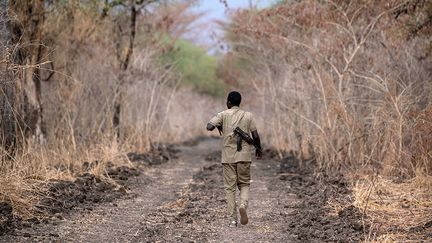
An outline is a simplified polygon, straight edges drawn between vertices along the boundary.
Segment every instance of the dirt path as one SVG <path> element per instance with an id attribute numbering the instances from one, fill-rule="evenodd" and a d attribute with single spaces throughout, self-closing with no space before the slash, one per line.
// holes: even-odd
<path id="1" fill-rule="evenodd" d="M 250 224 L 229 229 L 225 209 L 226 205 L 221 174 L 222 170 L 218 157 L 219 139 L 205 139 L 194 145 L 179 146 L 178 158 L 167 163 L 149 168 L 142 175 L 130 179 L 130 193 L 125 197 L 110 203 L 104 203 L 85 209 L 79 209 L 64 218 L 61 216 L 47 224 L 41 224 L 18 231 L 14 234 L 0 238 L 1 242 L 162 242 L 294 242 L 329 240 L 334 241 L 355 241 L 359 238 L 352 238 L 352 228 L 347 220 L 339 215 L 329 218 L 328 212 L 323 206 L 334 193 L 326 187 L 319 185 L 307 176 L 298 176 L 296 168 L 287 163 L 289 169 L 295 169 L 281 177 L 281 162 L 270 160 L 257 161 L 252 164 L 252 182 L 249 212 Z M 337 182 L 328 188 L 339 188 Z M 323 197 L 319 192 L 327 192 Z M 347 238 L 339 238 L 338 234 L 342 236 Z"/>
<path id="2" fill-rule="evenodd" d="M 278 175 L 280 163 L 275 161 L 260 161 L 252 163 L 252 177 L 251 196 L 249 206 L 249 215 L 250 223 L 246 226 L 240 226 L 236 228 L 229 228 L 226 213 L 226 204 L 222 178 L 222 167 L 217 156 L 214 156 L 214 152 L 209 154 L 208 147 L 218 147 L 218 141 L 214 140 L 199 145 L 194 152 L 202 151 L 196 159 L 200 159 L 201 170 L 193 175 L 193 180 L 182 189 L 175 201 L 166 202 L 164 205 L 144 219 L 145 224 L 134 241 L 157 241 L 188 242 L 192 241 L 201 242 L 289 242 L 293 241 L 291 236 L 285 232 L 287 227 L 285 218 L 293 210 L 285 206 L 290 203 L 295 203 L 295 195 L 281 192 L 280 188 L 271 187 L 275 182 L 279 182 Z M 211 157 L 212 161 L 204 161 L 203 157 Z M 184 152 L 181 157 L 185 161 Z"/>

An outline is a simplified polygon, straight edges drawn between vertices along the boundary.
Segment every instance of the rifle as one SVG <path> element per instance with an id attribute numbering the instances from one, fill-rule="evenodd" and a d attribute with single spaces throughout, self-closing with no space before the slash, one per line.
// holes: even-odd
<path id="1" fill-rule="evenodd" d="M 246 141 L 248 144 L 253 145 L 256 149 L 260 149 L 253 139 L 245 132 L 240 128 L 238 127 L 237 126 L 234 130 L 234 135 L 237 135 L 237 151 L 239 151 L 239 153 L 242 149 L 242 140 Z"/>

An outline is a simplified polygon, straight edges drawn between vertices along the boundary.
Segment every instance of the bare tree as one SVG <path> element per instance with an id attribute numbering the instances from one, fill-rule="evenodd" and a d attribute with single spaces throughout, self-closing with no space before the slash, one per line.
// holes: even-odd
<path id="1" fill-rule="evenodd" d="M 126 1 L 121 1 L 116 4 L 122 5 L 127 12 L 129 18 L 127 24 L 127 28 L 125 31 L 121 22 L 117 20 L 117 29 L 118 39 L 116 44 L 117 50 L 117 59 L 119 63 L 120 73 L 119 72 L 116 88 L 116 97 L 114 102 L 114 106 L 113 125 L 115 129 L 117 134 L 117 138 L 120 138 L 121 117 L 121 113 L 125 86 L 124 76 L 124 72 L 128 70 L 129 65 L 133 52 L 136 33 L 137 23 L 137 17 L 141 11 L 145 10 L 147 6 L 153 3 L 158 2 L 158 0 L 130 0 Z"/>
<path id="2" fill-rule="evenodd" d="M 11 37 L 13 43 L 19 43 L 13 57 L 13 62 L 24 67 L 19 79 L 20 94 L 19 99 L 21 119 L 20 120 L 20 127 L 25 137 L 32 137 L 41 142 L 44 137 L 44 132 L 42 112 L 41 93 L 41 71 L 39 67 L 42 57 L 42 44 L 43 32 L 42 28 L 44 20 L 44 10 L 45 4 L 44 0 L 34 0 L 30 1 L 10 0 L 8 6 L 11 19 L 10 21 Z"/>
<path id="3" fill-rule="evenodd" d="M 7 12 L 8 0 L 2 0 L 0 3 L 0 75 L 0 106 L 1 132 L 0 136 L 2 145 L 7 155 L 12 155 L 15 148 L 15 121 L 13 112 L 14 108 L 15 88 L 15 84 L 13 74 L 11 69 L 10 56 L 11 48 L 9 28 L 8 27 L 8 14 Z"/>
<path id="4" fill-rule="evenodd" d="M 249 66 L 244 73 L 262 99 L 262 112 L 271 114 L 268 128 L 276 147 L 286 150 L 298 150 L 301 158 L 308 158 L 307 154 L 313 154 L 322 168 L 330 170 L 375 164 L 383 165 L 386 174 L 414 175 L 417 169 L 413 165 L 412 147 L 407 141 L 419 131 L 414 126 L 414 110 L 421 110 L 430 105 L 430 84 L 424 81 L 430 73 L 429 37 L 430 21 L 430 1 L 400 1 L 387 2 L 369 1 L 373 6 L 359 1 L 303 1 L 295 3 L 282 3 L 273 8 L 263 10 L 257 13 L 253 11 L 239 11 L 234 16 L 229 37 L 233 53 L 243 60 L 248 60 Z M 419 29 L 423 36 L 409 37 Z M 425 163 L 421 170 L 429 170 L 430 162 Z M 268 101 L 268 95 L 275 98 Z M 415 23 L 406 26 L 407 22 Z M 395 21 L 400 18 L 405 21 Z"/>

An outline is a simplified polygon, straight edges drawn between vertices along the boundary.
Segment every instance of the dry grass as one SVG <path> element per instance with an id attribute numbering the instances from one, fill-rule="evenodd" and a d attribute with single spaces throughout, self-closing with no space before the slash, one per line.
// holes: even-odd
<path id="1" fill-rule="evenodd" d="M 13 208 L 15 213 L 25 218 L 29 218 L 34 214 L 36 210 L 34 206 L 38 203 L 39 199 L 37 194 L 44 190 L 44 187 L 41 187 L 41 183 L 38 183 L 38 181 L 23 178 L 18 175 L 10 173 L 6 174 L 2 173 L 0 181 L 0 200 L 2 201 L 9 202 Z"/>
<path id="2" fill-rule="evenodd" d="M 181 35 L 196 18 L 193 14 L 187 15 L 189 2 L 170 10 L 152 8 L 152 14 L 147 13 L 139 16 L 139 26 L 134 44 L 135 48 L 127 70 L 120 69 L 117 52 L 123 43 L 122 37 L 116 36 L 117 26 L 122 21 L 130 21 L 120 15 L 100 17 L 100 11 L 104 1 L 79 4 L 74 1 L 61 3 L 55 2 L 47 5 L 43 26 L 41 64 L 31 68 L 39 68 L 41 73 L 41 104 L 43 104 L 43 125 L 46 131 L 45 138 L 37 141 L 33 138 L 24 138 L 19 126 L 17 133 L 22 144 L 13 156 L 7 156 L 7 151 L 0 149 L 0 201 L 11 202 L 15 214 L 27 218 L 36 213 L 35 207 L 52 180 L 62 180 L 73 181 L 80 173 L 87 172 L 108 180 L 106 169 L 107 164 L 132 166 L 126 155 L 127 152 L 147 152 L 161 143 L 170 143 L 181 142 L 203 134 L 205 123 L 211 115 L 204 110 L 215 110 L 213 99 L 189 89 L 179 87 L 180 76 L 173 71 L 176 64 L 161 63 L 160 55 L 170 48 L 165 39 L 159 37 L 165 35 L 164 31 L 171 32 L 173 40 Z M 0 44 L 0 63 L 1 93 L 5 85 L 4 80 L 9 79 L 7 85 L 19 87 L 20 82 L 6 75 L 12 71 L 10 59 L 15 47 L 5 46 L 10 40 L 3 37 Z M 119 95 L 119 90 L 123 91 L 121 117 L 120 138 L 116 139 L 116 131 L 113 126 L 114 103 Z M 24 67 L 13 66 L 17 79 L 25 71 Z M 0 31 L 5 32 L 5 13 L 2 12 L 0 18 L 2 24 Z M 82 167 L 86 163 L 96 164 L 87 171 Z M 17 120 L 22 116 L 17 108 L 14 112 Z M 4 144 L 1 137 L 0 144 Z M 30 43 L 36 45 L 41 43 Z"/>
<path id="3" fill-rule="evenodd" d="M 167 143 L 180 142 L 202 134 L 205 119 L 201 110 L 207 109 L 208 105 L 213 103 L 210 98 L 200 95 L 191 90 L 176 87 L 177 77 L 154 62 L 158 53 L 148 47 L 136 52 L 129 72 L 124 75 L 129 86 L 122 116 L 122 138 L 117 140 L 112 126 L 113 102 L 115 94 L 114 83 L 117 74 L 112 69 L 113 53 L 98 46 L 79 55 L 72 66 L 68 57 L 71 48 L 67 46 L 68 41 L 64 41 L 54 57 L 55 63 L 67 65 L 69 74 L 59 73 L 56 82 L 43 84 L 44 114 L 47 131 L 45 142 L 40 143 L 31 139 L 17 152 L 12 160 L 3 160 L 0 172 L 0 199 L 11 203 L 15 214 L 28 218 L 37 213 L 35 206 L 44 194 L 51 180 L 65 180 L 72 181 L 80 174 L 84 172 L 83 164 L 97 161 L 96 166 L 92 166 L 89 172 L 97 176 L 108 179 L 105 168 L 107 164 L 132 166 L 126 155 L 129 151 L 146 152 L 159 143 Z M 191 114 L 200 118 L 190 123 Z M 181 126 L 187 121 L 189 121 L 189 126 Z M 183 111 L 187 106 L 188 112 Z M 91 42 L 86 45 L 95 45 Z"/>
<path id="4" fill-rule="evenodd" d="M 46 189 L 49 187 L 51 181 L 61 180 L 72 181 L 80 174 L 88 171 L 83 167 L 84 163 L 89 163 L 97 161 L 96 166 L 92 167 L 89 172 L 97 176 L 108 178 L 106 172 L 106 166 L 108 162 L 114 165 L 131 165 L 124 151 L 119 150 L 119 146 L 114 142 L 102 144 L 95 144 L 90 147 L 83 147 L 79 148 L 74 151 L 68 150 L 61 146 L 57 147 L 30 143 L 24 150 L 15 156 L 14 160 L 3 164 L 0 173 L 0 200 L 8 202 L 13 206 L 14 213 L 25 218 L 29 218 L 39 213 L 35 207 L 40 199 L 44 197 Z"/>
<path id="5" fill-rule="evenodd" d="M 251 60 L 243 71 L 244 92 L 254 96 L 253 111 L 262 119 L 259 128 L 265 134 L 264 141 L 282 151 L 287 150 L 300 151 L 296 154 L 302 159 L 316 158 L 321 171 L 353 173 L 353 183 L 368 169 L 381 176 L 374 178 L 375 186 L 370 186 L 371 179 L 362 178 L 355 187 L 355 204 L 361 209 L 366 202 L 370 203 L 366 214 L 382 223 L 379 229 L 400 225 L 400 231 L 396 230 L 395 234 L 405 234 L 406 229 L 431 217 L 430 179 L 432 175 L 431 150 L 431 105 L 430 93 L 431 61 L 429 25 L 425 27 L 425 34 L 420 33 L 414 38 L 409 37 L 409 27 L 405 23 L 427 17 L 432 5 L 428 2 L 410 10 L 418 1 L 393 1 L 386 3 L 378 1 L 311 1 L 306 0 L 296 3 L 286 3 L 260 11 L 240 11 L 233 16 L 233 23 L 229 27 L 228 37 L 233 47 L 233 53 L 240 61 Z M 337 211 L 339 206 L 332 202 L 331 206 Z M 407 7 L 407 12 L 394 17 Z M 389 194 L 380 196 L 379 190 Z M 391 183 L 395 178 L 401 183 Z M 372 227 L 371 232 L 379 232 Z"/>
<path id="6" fill-rule="evenodd" d="M 104 71 L 106 67 L 101 66 L 92 70 L 92 74 L 98 77 L 86 81 L 88 73 L 80 73 L 79 77 L 84 79 L 66 80 L 66 85 L 60 84 L 49 86 L 45 89 L 46 99 L 45 117 L 51 117 L 45 123 L 49 127 L 46 142 L 41 144 L 30 139 L 26 145 L 14 156 L 13 160 L 3 160 L 0 175 L 0 199 L 11 203 L 16 214 L 28 219 L 37 212 L 34 206 L 43 195 L 51 180 L 66 180 L 73 181 L 79 174 L 84 172 L 83 163 L 99 162 L 89 172 L 100 177 L 106 177 L 106 166 L 108 162 L 116 166 L 124 165 L 132 166 L 126 155 L 130 151 L 145 153 L 160 143 L 170 143 L 181 142 L 203 134 L 205 122 L 212 115 L 202 111 L 212 110 L 215 103 L 213 99 L 189 89 L 178 88 L 160 79 L 159 69 L 154 68 L 154 64 L 141 62 L 141 65 L 151 65 L 147 67 L 139 66 L 131 68 L 143 71 L 151 69 L 152 73 L 146 72 L 146 80 L 141 79 L 143 73 L 138 73 L 126 77 L 132 82 L 127 100 L 127 108 L 123 114 L 122 136 L 121 140 L 117 140 L 111 124 L 112 113 L 110 105 L 113 98 L 113 92 L 109 85 L 102 81 L 108 73 Z M 100 96 L 93 96 L 96 92 Z M 152 57 L 146 57 L 151 61 Z M 153 98 L 148 94 L 154 94 Z M 173 77 L 168 74 L 167 78 Z M 96 112 L 101 110 L 106 112 Z"/>
<path id="7" fill-rule="evenodd" d="M 431 177 L 432 165 L 430 136 L 432 132 L 432 118 L 430 71 L 431 55 L 423 55 L 431 40 L 426 37 L 407 38 L 402 21 L 394 21 L 394 11 L 402 6 L 403 1 L 394 1 L 389 5 L 383 3 L 361 6 L 361 1 L 346 6 L 343 1 L 306 1 L 290 4 L 282 4 L 275 8 L 252 13 L 239 13 L 234 19 L 233 49 L 240 58 L 254 61 L 244 72 L 246 84 L 243 89 L 245 109 L 256 112 L 264 142 L 277 148 L 279 152 L 294 150 L 301 159 L 316 158 L 321 169 L 328 171 L 349 171 L 356 182 L 353 188 L 356 206 L 365 212 L 372 222 L 368 240 L 385 242 L 408 239 L 416 235 L 408 231 L 432 219 Z M 123 72 L 118 67 L 114 44 L 109 37 L 112 29 L 109 22 L 96 20 L 91 13 L 73 4 L 64 4 L 65 11 L 75 17 L 71 25 L 69 15 L 59 12 L 47 17 L 44 29 L 52 47 L 43 58 L 55 63 L 56 71 L 51 81 L 42 83 L 45 124 L 47 129 L 46 140 L 41 143 L 29 140 L 12 160 L 3 160 L 0 172 L 0 200 L 11 202 L 16 214 L 29 217 L 35 212 L 34 207 L 50 180 L 73 180 L 76 175 L 83 172 L 83 163 L 99 161 L 90 172 L 104 178 L 106 164 L 131 165 L 124 153 L 131 151 L 147 152 L 160 143 L 184 141 L 203 134 L 206 121 L 217 111 L 225 109 L 222 102 L 178 86 L 179 77 L 156 61 L 163 51 L 162 44 L 147 39 L 148 33 L 140 33 L 129 69 Z M 116 85 L 120 76 L 125 83 L 122 88 L 126 95 L 123 101 L 121 136 L 117 141 L 112 122 L 114 102 L 118 94 Z M 329 206 L 337 213 L 343 206 L 343 202 L 330 201 Z M 47 64 L 41 66 L 44 78 L 53 70 Z M 363 170 L 369 169 L 377 176 L 364 176 Z"/>
<path id="8" fill-rule="evenodd" d="M 65 180 L 72 181 L 80 174 L 87 171 L 83 168 L 83 163 L 91 163 L 97 161 L 96 166 L 92 167 L 89 172 L 100 177 L 108 178 L 106 172 L 107 162 L 116 166 L 124 165 L 132 166 L 125 153 L 132 151 L 139 152 L 148 152 L 152 146 L 156 146 L 160 143 L 172 143 L 181 142 L 204 134 L 204 125 L 213 110 L 216 102 L 206 96 L 198 94 L 189 89 L 178 89 L 171 98 L 169 107 L 162 106 L 167 100 L 158 103 L 158 107 L 153 112 L 158 113 L 158 119 L 152 118 L 148 120 L 150 128 L 145 128 L 145 119 L 136 118 L 129 124 L 130 128 L 121 142 L 117 142 L 113 132 L 107 132 L 103 135 L 95 135 L 95 138 L 81 143 L 75 135 L 78 128 L 69 127 L 70 131 L 63 135 L 64 139 L 50 138 L 45 145 L 30 141 L 11 161 L 3 161 L 0 173 L 0 200 L 10 202 L 13 206 L 15 214 L 28 218 L 37 213 L 34 207 L 46 189 L 50 180 Z M 141 109 L 145 111 L 149 107 L 139 105 L 137 114 L 146 114 Z M 56 133 L 60 134 L 65 130 L 59 129 Z M 169 86 L 160 89 L 169 91 Z M 158 93 L 163 97 L 163 91 Z M 186 108 L 189 112 L 184 112 Z M 210 112 L 202 112 L 206 110 Z"/>
<path id="9" fill-rule="evenodd" d="M 383 242 L 413 240 L 423 240 L 427 237 L 421 229 L 426 223 L 430 224 L 432 217 L 432 177 L 428 176 L 422 177 L 418 176 L 410 180 L 402 182 L 395 182 L 385 177 L 379 176 L 369 176 L 358 180 L 353 189 L 355 200 L 354 204 L 364 212 L 372 223 L 368 239 Z M 415 228 L 419 228 L 419 232 L 416 232 Z M 396 232 L 389 234 L 386 232 Z"/>

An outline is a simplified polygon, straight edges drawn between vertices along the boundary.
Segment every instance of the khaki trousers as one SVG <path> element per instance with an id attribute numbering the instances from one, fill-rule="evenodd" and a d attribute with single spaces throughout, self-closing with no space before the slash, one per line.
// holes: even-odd
<path id="1" fill-rule="evenodd" d="M 237 209 L 236 200 L 236 188 L 238 188 L 240 192 L 240 207 L 244 207 L 247 208 L 249 194 L 250 184 L 250 168 L 251 162 L 238 162 L 234 163 L 223 163 L 223 172 L 224 184 L 226 195 L 228 214 L 233 220 L 237 220 L 237 214 L 236 207 Z"/>

